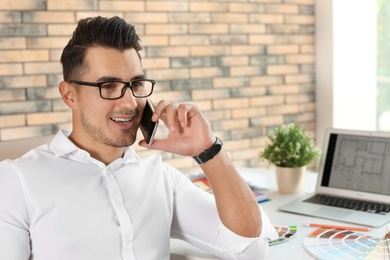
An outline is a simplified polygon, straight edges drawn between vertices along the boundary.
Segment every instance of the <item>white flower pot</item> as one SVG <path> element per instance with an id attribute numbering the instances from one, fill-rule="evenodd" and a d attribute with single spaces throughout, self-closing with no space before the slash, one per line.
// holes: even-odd
<path id="1" fill-rule="evenodd" d="M 300 193 L 302 190 L 305 179 L 306 173 L 306 166 L 298 167 L 297 168 L 281 167 L 276 166 L 275 169 L 278 188 L 279 192 L 285 194 L 293 194 Z"/>

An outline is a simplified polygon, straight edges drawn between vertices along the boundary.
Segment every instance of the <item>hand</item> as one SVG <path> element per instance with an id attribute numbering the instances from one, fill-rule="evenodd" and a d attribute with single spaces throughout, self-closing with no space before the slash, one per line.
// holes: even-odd
<path id="1" fill-rule="evenodd" d="M 194 157 L 198 155 L 206 149 L 212 146 L 215 141 L 215 137 L 212 132 L 211 126 L 202 111 L 199 110 L 196 106 L 187 104 L 179 104 L 177 107 L 163 100 L 162 99 L 154 109 L 152 120 L 155 122 L 161 119 L 169 130 L 167 138 L 159 140 L 155 139 L 151 145 L 149 145 L 143 140 L 139 142 L 140 146 L 152 149 L 161 150 L 175 154 Z"/>

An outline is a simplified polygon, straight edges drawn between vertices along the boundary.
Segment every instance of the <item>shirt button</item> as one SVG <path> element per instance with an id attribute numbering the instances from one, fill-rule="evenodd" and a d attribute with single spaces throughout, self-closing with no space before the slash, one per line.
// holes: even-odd
<path id="1" fill-rule="evenodd" d="M 117 201 L 116 200 L 115 205 L 118 209 L 119 208 L 121 207 L 121 203 Z"/>

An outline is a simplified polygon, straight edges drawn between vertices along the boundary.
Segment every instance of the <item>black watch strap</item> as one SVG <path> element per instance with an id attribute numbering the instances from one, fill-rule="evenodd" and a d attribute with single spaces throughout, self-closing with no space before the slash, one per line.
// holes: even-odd
<path id="1" fill-rule="evenodd" d="M 208 149 L 207 149 L 203 152 L 197 156 L 193 157 L 195 161 L 199 164 L 202 164 L 210 160 L 211 159 L 220 152 L 221 149 L 223 144 L 221 140 L 217 137 L 216 136 L 216 140 L 212 146 Z"/>

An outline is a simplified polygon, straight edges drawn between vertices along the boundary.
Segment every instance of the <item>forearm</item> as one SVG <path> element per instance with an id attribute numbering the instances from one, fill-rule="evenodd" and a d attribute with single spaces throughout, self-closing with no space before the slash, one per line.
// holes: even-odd
<path id="1" fill-rule="evenodd" d="M 207 177 L 212 187 L 214 193 L 219 216 L 223 224 L 232 231 L 240 236 L 249 237 L 255 237 L 259 236 L 261 228 L 261 217 L 258 204 L 252 192 L 249 187 L 230 162 L 230 161 L 226 153 L 222 150 L 212 159 L 203 164 L 200 165 L 203 171 Z"/>

